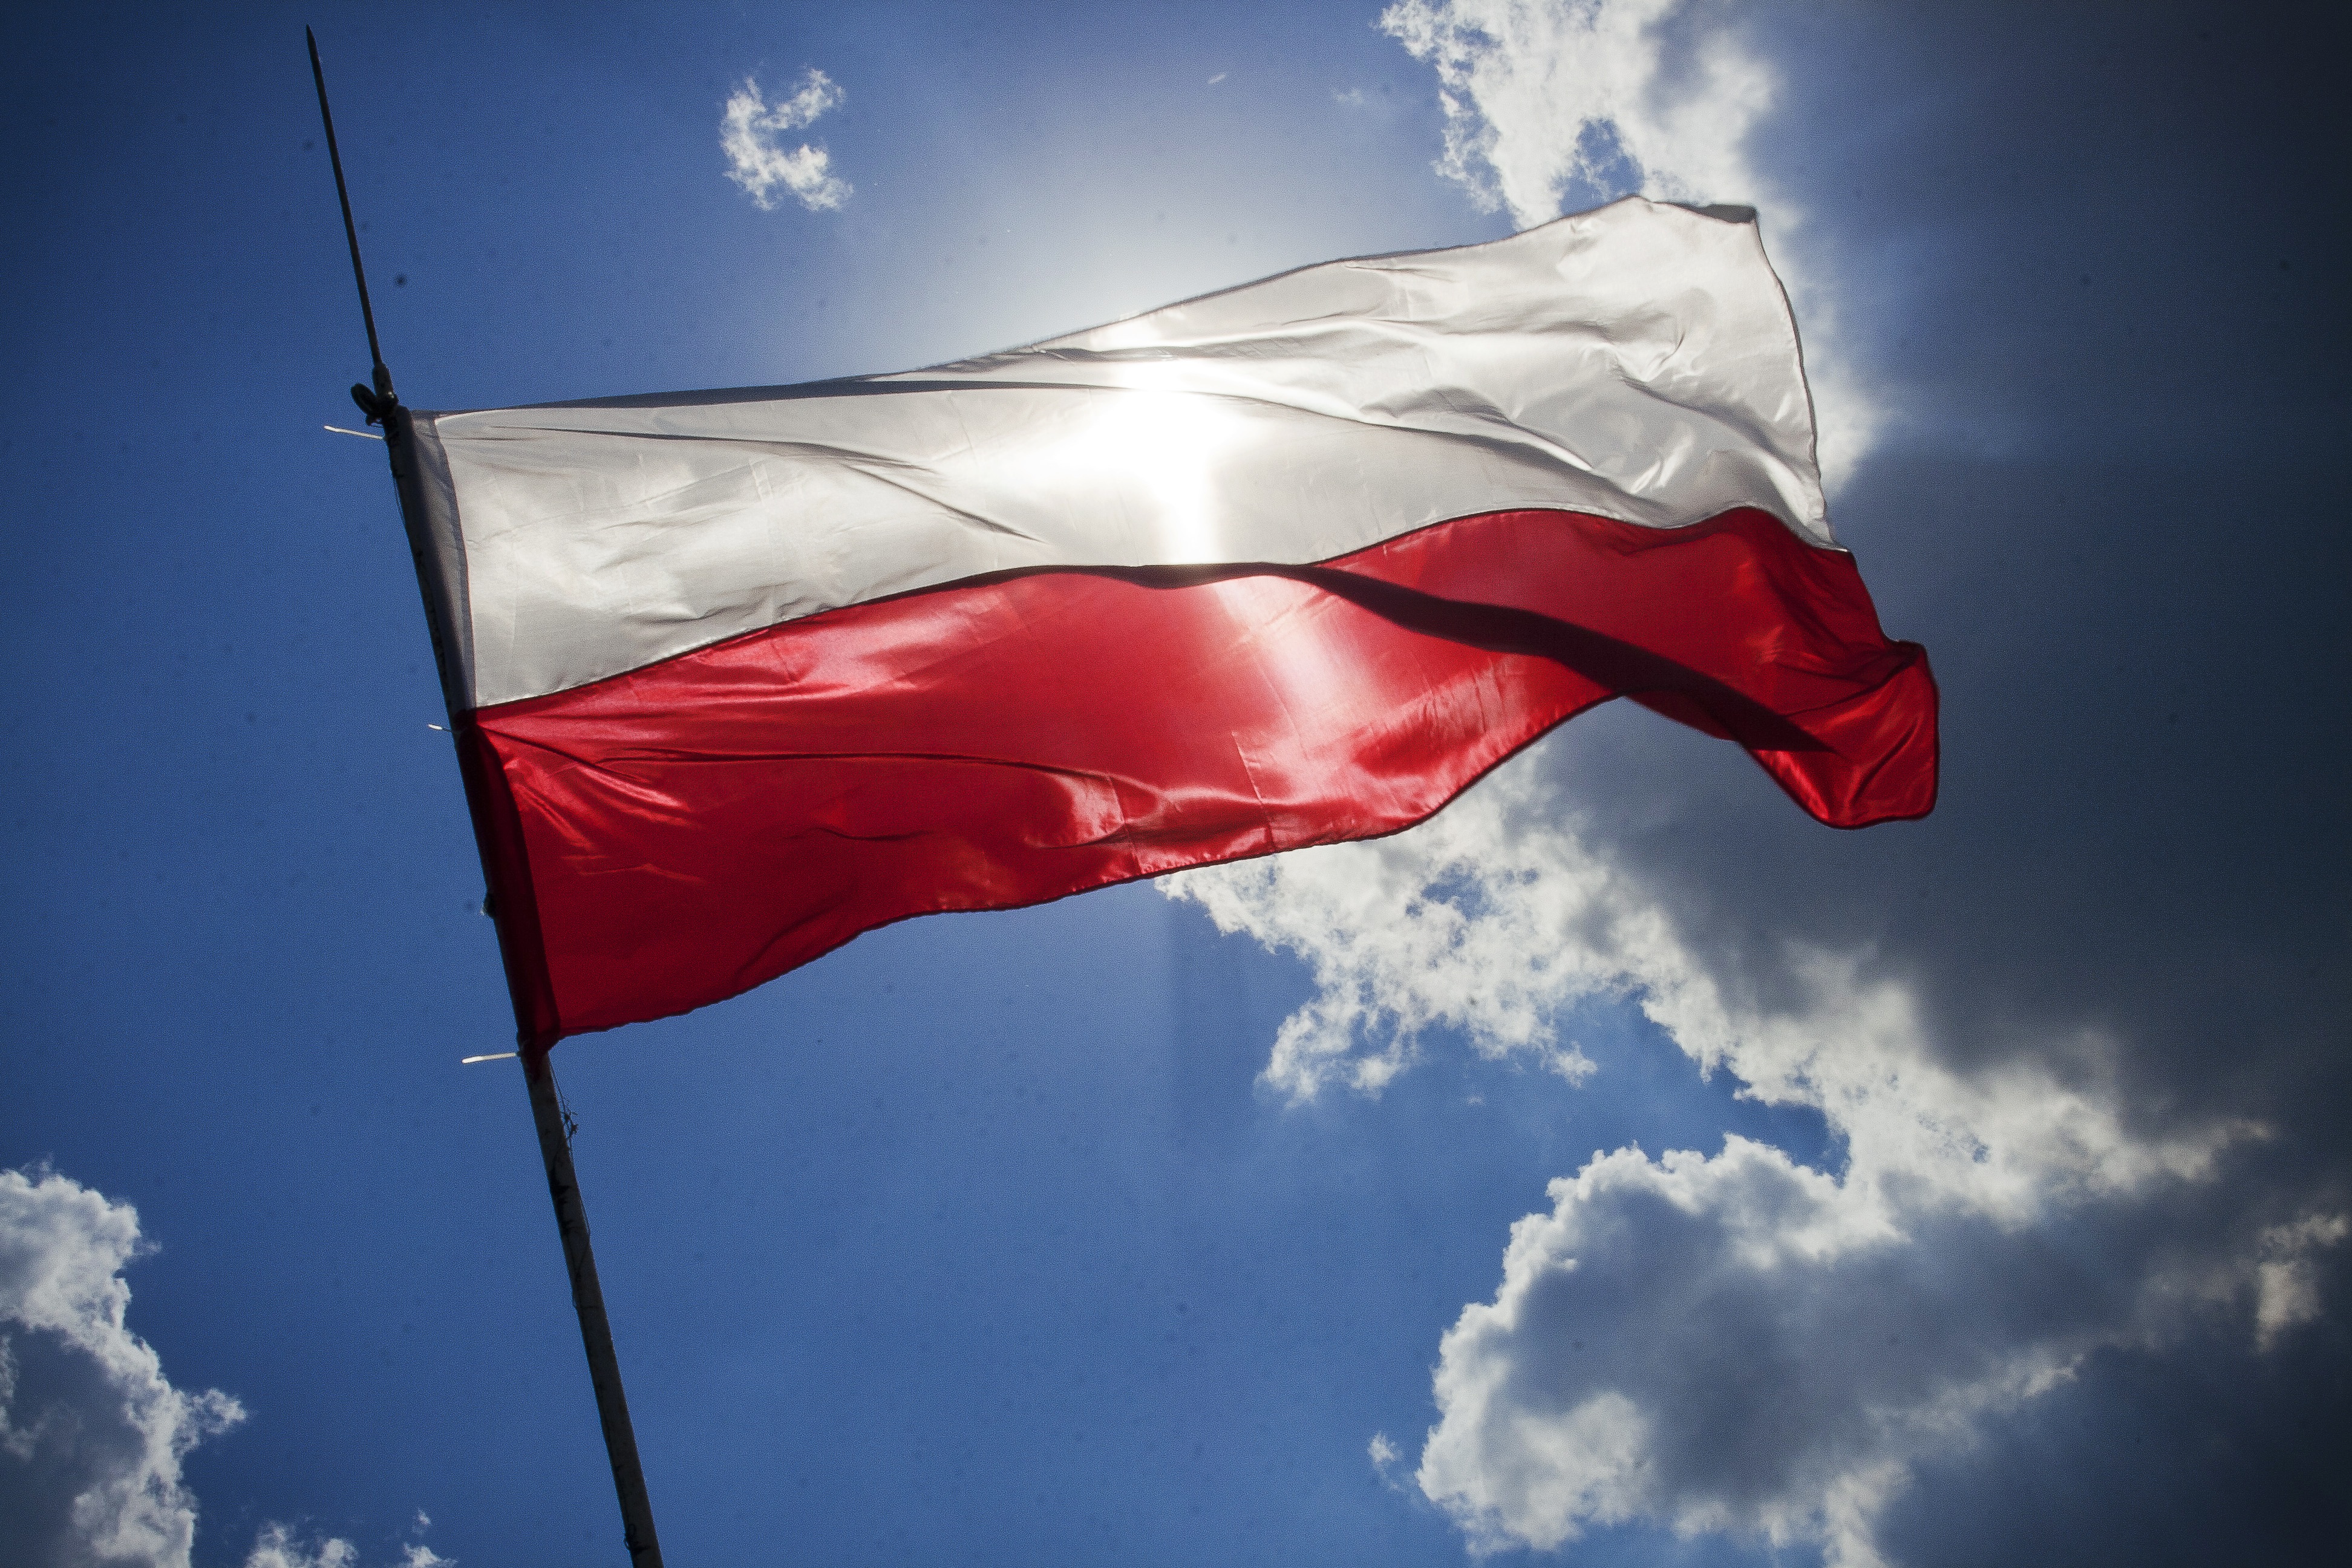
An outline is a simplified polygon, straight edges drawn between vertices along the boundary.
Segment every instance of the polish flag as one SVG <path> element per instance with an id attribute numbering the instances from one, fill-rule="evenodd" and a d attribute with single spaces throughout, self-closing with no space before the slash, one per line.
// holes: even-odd
<path id="1" fill-rule="evenodd" d="M 803 385 L 393 416 L 394 452 L 525 1045 L 680 1012 L 748 990 L 883 923 L 926 912 L 1014 907 L 1180 868 L 1404 829 L 1568 717 L 1620 695 L 1744 747 L 1804 810 L 1838 827 L 1924 816 L 1937 792 L 1936 691 L 1922 648 L 1885 638 L 1854 564 L 1829 532 L 1795 326 L 1749 212 L 1626 200 L 1483 246 L 1322 264 L 1044 343 L 918 372 Z"/>

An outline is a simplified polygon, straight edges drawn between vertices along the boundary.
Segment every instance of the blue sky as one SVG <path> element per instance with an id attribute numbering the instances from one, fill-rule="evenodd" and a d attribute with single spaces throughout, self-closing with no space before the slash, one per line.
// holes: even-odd
<path id="1" fill-rule="evenodd" d="M 451 408 L 897 370 L 1027 341 L 1332 256 L 1474 242 L 1625 191 L 1756 204 L 1807 333 L 1840 529 L 1894 633 L 1929 647 L 1946 695 L 1944 804 L 1931 820 L 1841 836 L 1804 819 L 1739 752 L 1619 704 L 1580 719 L 1413 836 L 1026 911 L 908 922 L 700 1015 L 567 1042 L 556 1057 L 663 1542 L 671 1563 L 1451 1564 L 1474 1548 L 1603 1564 L 2291 1560 L 2346 1526 L 2347 838 L 2335 735 L 2348 698 L 2344 628 L 2341 24 L 2297 7 L 1848 8 L 1455 4 L 1321 5 L 96 8 L 6 21 L 0 470 L 9 485 L 0 1080 L 0 1521 L 27 1563 L 531 1566 L 624 1556 L 518 1073 L 457 1058 L 506 1047 L 509 1015 L 391 486 L 341 389 L 367 368 L 299 35 L 320 29 L 388 358 L 410 404 Z M 837 205 L 757 204 L 727 173 L 725 105 L 753 77 L 773 104 L 816 69 L 841 100 L 775 145 L 823 149 Z M 161 1534 L 107 1557 L 71 1498 L 130 1476 Z"/>

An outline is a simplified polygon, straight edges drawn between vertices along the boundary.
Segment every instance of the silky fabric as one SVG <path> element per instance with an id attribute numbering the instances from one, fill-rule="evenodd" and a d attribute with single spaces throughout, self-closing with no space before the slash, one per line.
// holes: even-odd
<path id="1" fill-rule="evenodd" d="M 925 912 L 1013 907 L 1194 866 L 1396 831 L 1424 818 L 1496 763 L 1577 711 L 1622 694 L 1740 744 L 1812 816 L 1842 828 L 1926 814 L 1937 794 L 1936 689 L 1922 648 L 1886 638 L 1850 556 L 1803 542 L 1773 514 L 1740 508 L 1685 529 L 1661 531 L 1572 511 L 1522 510 L 1458 518 L 1317 566 L 1157 567 L 1006 574 L 804 616 L 586 686 L 476 711 L 460 725 L 526 1038 L 537 1041 L 684 1011 L 755 986 L 879 924 Z"/>
<path id="2" fill-rule="evenodd" d="M 560 692 L 805 615 L 1011 570 L 1324 563 L 1454 516 L 1530 508 L 1573 510 L 1651 528 L 1682 528 L 1741 505 L 1769 511 L 1810 542 L 1832 543 L 1813 458 L 1813 426 L 1795 327 L 1755 225 L 1633 197 L 1482 246 L 1321 264 L 1048 342 L 927 370 L 808 385 L 409 416 L 419 458 L 417 495 L 459 710 Z"/>

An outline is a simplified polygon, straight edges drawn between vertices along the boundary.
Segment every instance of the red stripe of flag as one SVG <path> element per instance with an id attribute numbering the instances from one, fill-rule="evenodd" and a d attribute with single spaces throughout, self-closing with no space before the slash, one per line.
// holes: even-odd
<path id="1" fill-rule="evenodd" d="M 1496 764 L 1580 710 L 1621 694 L 1744 745 L 1801 806 L 1845 828 L 1927 814 L 1937 794 L 1936 691 L 1923 648 L 1886 639 L 1850 556 L 1807 544 L 1769 514 L 1742 508 L 1688 529 L 1656 530 L 1552 510 L 1492 512 L 1444 522 L 1319 566 L 1057 571 L 975 580 L 795 620 L 576 689 L 477 711 L 461 737 L 525 1038 L 536 1042 L 685 1011 L 748 990 L 877 926 L 924 912 L 1016 907 L 1187 867 L 1394 832 L 1423 819 Z"/>

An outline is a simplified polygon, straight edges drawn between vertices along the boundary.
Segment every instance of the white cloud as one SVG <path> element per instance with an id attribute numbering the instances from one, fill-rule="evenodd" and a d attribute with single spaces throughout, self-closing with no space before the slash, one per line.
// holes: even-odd
<path id="1" fill-rule="evenodd" d="M 359 1559 L 356 1547 L 345 1539 L 331 1538 L 304 1544 L 286 1524 L 273 1522 L 263 1526 L 246 1562 L 245 1568 L 353 1568 Z"/>
<path id="2" fill-rule="evenodd" d="M 854 187 L 832 174 L 828 151 L 804 142 L 786 150 L 784 134 L 806 127 L 844 100 L 844 91 L 823 72 L 813 68 L 805 71 L 793 92 L 772 106 L 764 101 L 755 79 L 749 79 L 727 100 L 719 138 L 730 164 L 728 174 L 764 210 L 773 209 L 781 192 L 789 193 L 811 211 L 837 209 L 852 195 Z"/>
<path id="3" fill-rule="evenodd" d="M 1779 100 L 1780 76 L 1715 0 L 1398 0 L 1381 16 L 1378 26 L 1436 71 L 1445 129 L 1439 173 L 1464 185 L 1484 210 L 1507 209 L 1523 227 L 1558 216 L 1567 197 L 1583 205 L 1634 192 L 1666 200 L 1755 205 L 1803 332 L 1825 483 L 1834 494 L 1871 447 L 1886 416 L 1878 397 L 1840 342 L 1833 270 L 1802 242 L 1803 213 L 1790 193 L 1772 188 L 1748 158 L 1748 138 Z"/>
<path id="4" fill-rule="evenodd" d="M 1293 1100 L 1310 1098 L 1331 1083 L 1375 1092 L 1413 1060 L 1423 1031 L 1436 1026 L 1460 1030 L 1488 1058 L 1528 1052 L 1576 1079 L 1591 1068 L 1575 1046 L 1558 1043 L 1551 1016 L 1585 995 L 1622 991 L 1645 911 L 1570 835 L 1516 832 L 1533 804 L 1523 768 L 1495 776 L 1417 830 L 1393 837 L 1249 861 L 1164 879 L 1170 895 L 1199 902 L 1224 932 L 1245 931 L 1271 948 L 1297 952 L 1313 969 L 1318 994 L 1281 1026 L 1265 1079 Z M 1570 927 L 1586 933 L 1585 943 L 1556 947 L 1552 933 Z"/>
<path id="5" fill-rule="evenodd" d="M 1938 1060 L 1907 984 L 1867 973 L 1864 954 L 1792 950 L 1780 978 L 1802 1004 L 1772 1010 L 1741 997 L 1748 988 L 1688 946 L 1655 895 L 1586 841 L 1541 773 L 1541 746 L 1506 765 L 1420 827 L 1389 838 L 1320 847 L 1162 879 L 1168 895 L 1200 903 L 1220 928 L 1298 955 L 1315 974 L 1317 994 L 1281 1026 L 1265 1076 L 1269 1086 L 1298 1100 L 1336 1083 L 1375 1092 L 1412 1061 L 1423 1030 L 1453 1027 L 1488 1058 L 1521 1055 L 1582 1079 L 1591 1062 L 1557 1040 L 1553 1019 L 1588 997 L 1633 1001 L 1706 1071 L 1729 1070 L 1750 1099 L 1819 1110 L 1849 1149 L 1848 1178 L 1886 1205 L 1933 1203 L 2021 1224 L 2054 1199 L 2136 1192 L 2157 1179 L 2200 1177 L 2223 1146 L 2257 1131 L 2233 1122 L 2151 1139 L 2131 1135 L 2098 1069 L 2113 1047 L 2095 1038 L 2055 1043 L 2083 1068 L 2074 1082 L 2028 1064 L 1961 1074 Z"/>
<path id="6" fill-rule="evenodd" d="M 357 1546 L 347 1539 L 331 1536 L 305 1539 L 285 1523 L 273 1521 L 262 1526 L 243 1568 L 359 1568 L 361 1558 Z M 454 1568 L 455 1559 L 442 1557 L 422 1543 L 413 1542 L 402 1548 L 398 1568 Z M 421 1531 L 429 1522 L 420 1512 L 417 1529 Z"/>
<path id="7" fill-rule="evenodd" d="M 2256 1342 L 2259 1349 L 2271 1350 L 2286 1331 L 2319 1318 L 2321 1307 L 2313 1252 L 2340 1243 L 2352 1230 L 2352 1217 L 2336 1214 L 2308 1215 L 2294 1223 L 2265 1229 L 2263 1237 L 2263 1258 L 2256 1268 Z"/>
<path id="8" fill-rule="evenodd" d="M 136 1209 L 52 1172 L 0 1170 L 0 1517 L 8 1531 L 5 1562 L 24 1568 L 188 1568 L 198 1514 L 198 1500 L 182 1481 L 182 1461 L 195 1445 L 246 1420 L 240 1402 L 218 1391 L 182 1393 L 163 1375 L 156 1352 L 125 1325 L 131 1293 L 121 1270 L 147 1251 Z M 305 1544 L 281 1523 L 261 1529 L 245 1568 L 358 1568 L 357 1550 L 337 1537 Z M 454 1562 L 415 1542 L 404 1547 L 400 1568 L 444 1568 Z M 431 1522 L 419 1511 L 413 1531 L 420 1535 Z"/>
<path id="9" fill-rule="evenodd" d="M 1376 1432 L 1367 1444 L 1367 1455 L 1382 1484 L 1395 1490 L 1402 1490 L 1395 1477 L 1395 1470 L 1404 1457 L 1402 1452 L 1384 1432 Z"/>
<path id="10" fill-rule="evenodd" d="M 1968 1445 L 1980 1418 L 2034 1397 L 2102 1346 L 2171 1343 L 2203 1312 L 2253 1310 L 2263 1346 L 2319 1311 L 2312 1252 L 2346 1234 L 2339 1215 L 2197 1242 L 2163 1221 L 2260 1128 L 2226 1120 L 2152 1129 L 2135 1123 L 2114 1086 L 2112 1042 L 2074 1037 L 1968 1070 L 1944 1059 L 1909 984 L 1873 969 L 1867 953 L 1791 949 L 1765 978 L 1691 947 L 1656 895 L 1579 833 L 1530 756 L 1514 762 L 1412 833 L 1166 878 L 1163 891 L 1202 904 L 1218 925 L 1305 960 L 1317 994 L 1279 1028 L 1265 1079 L 1296 1100 L 1339 1084 L 1375 1093 L 1412 1063 L 1425 1030 L 1451 1028 L 1486 1056 L 1591 1065 L 1556 1038 L 1557 1021 L 1578 1002 L 1614 999 L 1636 1008 L 1706 1071 L 1732 1073 L 1748 1098 L 1819 1111 L 1846 1158 L 1835 1174 L 1736 1137 L 1717 1153 L 1614 1152 L 1551 1184 L 1552 1209 L 1516 1225 L 1495 1301 L 1468 1308 L 1444 1341 L 1433 1388 L 1440 1409 L 1415 1479 L 1481 1547 L 1558 1545 L 1588 1526 L 1635 1520 L 1825 1546 L 1835 1563 L 1874 1563 L 1874 1521 L 1921 1458 Z M 2062 1232 L 2101 1258 L 2087 1270 Z"/>
<path id="11" fill-rule="evenodd" d="M 1875 1563 L 1874 1516 L 1906 1482 L 1909 1459 L 1967 1441 L 1973 1418 L 2012 1406 L 2061 1381 L 2090 1349 L 2146 1338 L 2149 1281 L 2080 1289 L 2072 1259 L 1979 1216 L 1890 1215 L 1859 1186 L 1793 1163 L 1782 1152 L 1734 1136 L 1719 1153 L 1615 1152 L 1550 1184 L 1555 1208 L 1515 1225 L 1496 1300 L 1468 1307 L 1443 1342 L 1433 1389 L 1442 1417 L 1425 1445 L 1417 1480 L 1483 1546 L 1556 1546 L 1589 1525 L 1646 1520 L 1790 1544 L 1822 1542 L 1832 1563 Z M 1996 1269 L 1956 1293 L 1946 1271 Z"/>
<path id="12" fill-rule="evenodd" d="M 1558 216 L 1563 195 L 1580 184 L 1594 194 L 1614 194 L 1629 173 L 1643 192 L 1667 201 L 1750 202 L 1758 184 L 1742 151 L 1749 130 L 1772 104 L 1779 85 L 1772 70 L 1723 29 L 1705 29 L 1675 57 L 1662 47 L 1661 29 L 1686 3 L 1681 0 L 1402 0 L 1382 14 L 1379 26 L 1437 71 L 1446 133 L 1441 172 L 1466 186 L 1486 210 L 1506 205 L 1524 226 Z"/>
<path id="13" fill-rule="evenodd" d="M 360 1568 L 362 1555 L 352 1541 L 334 1536 L 303 1538 L 293 1527 L 273 1521 L 261 1527 L 243 1568 Z M 419 1542 L 401 1547 L 397 1568 L 453 1568 L 457 1560 L 441 1556 Z M 420 1513 L 417 1530 L 422 1531 L 429 1522 Z"/>
<path id="14" fill-rule="evenodd" d="M 156 1352 L 125 1327 L 131 1291 L 121 1272 L 142 1250 L 137 1212 L 60 1174 L 0 1170 L 0 1516 L 10 1521 L 12 1562 L 44 1568 L 98 1563 L 183 1568 L 188 1563 L 197 1514 L 196 1500 L 182 1482 L 182 1460 L 196 1444 L 241 1422 L 245 1413 L 235 1399 L 217 1391 L 184 1394 L 164 1378 Z"/>

